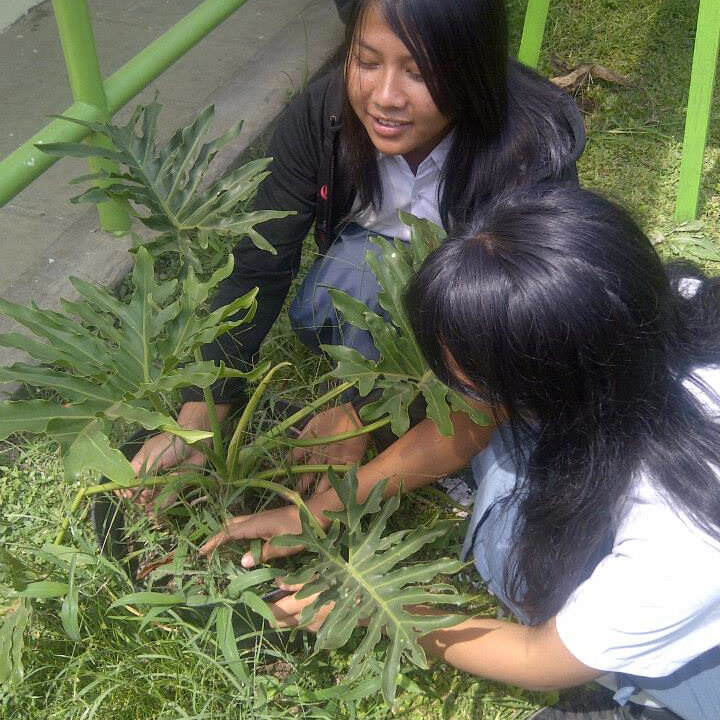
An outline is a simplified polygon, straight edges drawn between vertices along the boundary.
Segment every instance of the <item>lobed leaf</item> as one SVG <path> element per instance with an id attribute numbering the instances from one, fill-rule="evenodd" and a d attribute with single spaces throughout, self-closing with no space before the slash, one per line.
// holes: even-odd
<path id="1" fill-rule="evenodd" d="M 134 205 L 133 214 L 149 228 L 170 235 L 167 241 L 150 240 L 146 245 L 155 255 L 176 251 L 182 258 L 186 267 L 201 267 L 198 250 L 205 250 L 211 261 L 226 256 L 233 243 L 246 235 L 259 248 L 275 253 L 275 249 L 256 231 L 255 226 L 270 219 L 282 218 L 292 213 L 273 211 L 244 212 L 245 206 L 268 173 L 269 158 L 259 159 L 246 164 L 214 183 L 211 187 L 201 190 L 205 175 L 218 150 L 239 134 L 243 123 L 238 122 L 214 140 L 206 141 L 214 120 L 214 106 L 205 107 L 188 125 L 177 130 L 166 144 L 157 145 L 157 121 L 162 106 L 156 102 L 138 106 L 127 124 L 91 123 L 70 118 L 63 119 L 83 125 L 107 140 L 110 148 L 80 143 L 53 143 L 38 145 L 41 150 L 55 156 L 96 157 L 111 161 L 121 166 L 124 171 L 86 175 L 81 179 L 100 183 L 74 198 L 72 202 L 99 203 L 112 199 L 124 200 Z M 140 214 L 137 208 L 142 208 L 146 214 Z"/>
<path id="2" fill-rule="evenodd" d="M 142 247 L 137 250 L 133 294 L 123 303 L 102 287 L 74 278 L 81 299 L 62 303 L 63 312 L 47 311 L 0 301 L 0 311 L 23 324 L 40 339 L 11 334 L 0 338 L 23 348 L 39 362 L 55 361 L 51 367 L 19 363 L 0 369 L 0 382 L 20 381 L 37 388 L 47 388 L 63 396 L 60 401 L 36 400 L 0 402 L 0 439 L 18 432 L 43 433 L 55 439 L 61 446 L 66 477 L 74 479 L 90 469 L 124 485 L 135 479 L 132 468 L 122 453 L 111 446 L 108 436 L 112 422 L 120 420 L 140 425 L 146 429 L 168 431 L 192 443 L 211 437 L 211 432 L 182 430 L 173 417 L 163 412 L 161 394 L 192 385 L 207 387 L 221 377 L 238 376 L 252 379 L 258 372 L 237 372 L 207 361 L 180 364 L 202 345 L 254 316 L 256 290 L 207 315 L 202 306 L 220 282 L 232 271 L 232 257 L 204 283 L 191 272 L 185 275 L 181 297 L 173 301 L 177 280 L 158 281 L 150 253 Z"/>
<path id="3" fill-rule="evenodd" d="M 330 533 L 320 538 L 306 516 L 301 512 L 302 534 L 272 539 L 273 544 L 292 545 L 302 544 L 316 557 L 297 572 L 285 578 L 288 584 L 305 583 L 297 598 L 319 595 L 301 612 L 301 623 L 307 623 L 318 611 L 329 603 L 333 605 L 316 636 L 316 648 L 332 649 L 342 647 L 361 624 L 367 625 L 364 637 L 353 654 L 348 679 L 356 679 L 384 633 L 390 639 L 382 673 L 382 692 L 387 702 L 392 703 L 395 696 L 401 663 L 407 661 L 426 668 L 426 658 L 417 638 L 433 630 L 457 624 L 462 618 L 452 615 L 416 615 L 408 607 L 418 602 L 460 605 L 469 599 L 443 584 L 441 594 L 435 595 L 427 584 L 438 574 L 452 574 L 464 565 L 454 560 L 444 559 L 407 566 L 399 565 L 424 546 L 448 531 L 447 523 L 384 535 L 388 520 L 400 503 L 398 495 L 383 503 L 382 498 L 387 482 L 376 484 L 364 503 L 357 502 L 357 480 L 355 470 L 340 478 L 331 473 L 328 479 L 344 504 L 343 511 L 325 513 L 334 521 Z"/>
<path id="4" fill-rule="evenodd" d="M 407 213 L 401 213 L 401 220 L 410 226 L 410 242 L 398 240 L 391 242 L 381 236 L 370 239 L 380 252 L 371 251 L 366 254 L 366 261 L 379 283 L 378 301 L 385 317 L 371 310 L 361 302 L 338 290 L 329 290 L 335 308 L 345 321 L 369 333 L 380 356 L 377 361 L 370 361 L 352 349 L 339 346 L 322 346 L 323 350 L 336 362 L 332 375 L 343 380 L 353 379 L 361 396 L 367 396 L 374 388 L 380 391 L 380 399 L 361 408 L 361 419 L 370 422 L 390 414 L 392 431 L 397 437 L 407 432 L 410 424 L 409 408 L 420 395 L 425 399 L 427 417 L 434 421 L 442 435 L 452 436 L 451 411 L 467 412 L 476 423 L 487 424 L 489 419 L 470 406 L 464 399 L 438 381 L 430 370 L 414 337 L 404 308 L 403 295 L 406 285 L 428 255 L 444 241 L 445 233 L 441 228 L 426 220 L 416 218 Z"/>

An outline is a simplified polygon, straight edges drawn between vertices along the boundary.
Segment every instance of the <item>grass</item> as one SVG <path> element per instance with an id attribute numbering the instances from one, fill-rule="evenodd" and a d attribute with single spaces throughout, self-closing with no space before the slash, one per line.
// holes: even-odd
<path id="1" fill-rule="evenodd" d="M 252 682 L 243 684 L 220 659 L 218 648 L 180 620 L 150 626 L 140 634 L 137 622 L 124 617 L 110 622 L 104 610 L 123 589 L 122 575 L 106 569 L 99 590 L 89 570 L 79 578 L 81 598 L 89 609 L 83 619 L 80 644 L 69 641 L 51 612 L 39 612 L 31 623 L 29 645 L 25 654 L 26 678 L 16 693 L 0 696 L 0 718 L 11 720 L 168 720 L 294 717 L 370 718 L 522 720 L 546 700 L 432 664 L 430 671 L 410 670 L 404 682 L 405 691 L 391 711 L 375 696 L 339 704 L 336 698 L 323 699 L 341 678 L 351 650 L 313 656 L 304 636 L 275 638 L 269 658 L 259 656 L 255 642 L 242 644 L 241 655 L 246 661 Z M 629 205 L 665 257 L 690 256 L 717 274 L 720 255 L 720 173 L 720 116 L 713 114 L 698 222 L 680 230 L 673 219 L 698 0 L 559 0 L 551 5 L 540 71 L 551 76 L 551 54 L 570 66 L 594 61 L 630 78 L 633 87 L 625 88 L 599 81 L 582 89 L 583 106 L 593 110 L 585 116 L 589 142 L 579 166 L 581 182 Z M 41 439 L 19 438 L 0 447 L 0 547 L 37 548 L 50 539 L 74 491 L 63 478 L 56 448 Z M 286 313 L 282 313 L 264 347 L 265 356 L 293 362 L 299 375 L 273 386 L 273 399 L 301 400 L 325 369 L 323 361 L 309 356 L 291 333 Z M 396 523 L 409 524 L 432 517 L 441 510 L 433 503 L 421 497 L 406 500 Z M 524 0 L 510 0 L 515 48 L 525 6 Z M 88 531 L 79 531 L 73 541 L 94 552 Z M 478 609 L 495 612 L 491 598 L 480 596 Z M 304 263 L 313 261 L 313 248 L 307 243 Z M 284 697 L 276 694 L 280 686 L 288 686 Z M 137 532 L 149 534 L 153 529 L 144 525 Z M 202 519 L 212 524 L 212 512 Z"/>

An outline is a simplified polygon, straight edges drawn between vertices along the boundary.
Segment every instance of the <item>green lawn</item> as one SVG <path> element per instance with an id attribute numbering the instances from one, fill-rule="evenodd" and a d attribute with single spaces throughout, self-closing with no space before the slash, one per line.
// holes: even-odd
<path id="1" fill-rule="evenodd" d="M 16 691 L 0 695 L 0 718 L 16 720 L 215 720 L 235 718 L 314 717 L 493 719 L 522 720 L 546 699 L 454 672 L 437 663 L 428 671 L 413 670 L 406 676 L 404 691 L 391 711 L 377 695 L 340 704 L 332 695 L 351 651 L 311 656 L 311 642 L 302 635 L 268 639 L 264 655 L 248 649 L 251 683 L 242 683 L 225 665 L 210 641 L 160 626 L 139 630 L 140 622 L 105 614 L 108 594 L 123 592 L 122 580 L 100 573 L 103 585 L 98 591 L 89 579 L 79 588 L 85 610 L 79 643 L 69 642 L 53 613 L 38 612 L 31 623 L 25 656 L 26 678 Z M 720 196 L 720 113 L 714 113 L 698 222 L 678 229 L 673 217 L 697 7 L 697 0 L 561 0 L 553 2 L 540 69 L 550 75 L 550 54 L 570 67 L 592 61 L 630 78 L 632 88 L 610 85 L 601 80 L 583 89 L 589 143 L 580 164 L 581 182 L 630 206 L 666 257 L 684 256 L 698 259 L 709 271 L 718 272 Z M 45 441 L 20 438 L 0 446 L 0 545 L 12 551 L 38 547 L 51 539 L 75 491 L 63 479 L 57 450 Z M 266 355 L 280 360 L 291 359 L 298 367 L 305 388 L 325 370 L 321 362 L 307 356 L 292 334 L 283 315 L 265 346 Z M 396 523 L 413 523 L 445 511 L 423 498 L 407 500 Z M 516 45 L 525 2 L 510 0 Z M 290 399 L 307 391 L 277 387 L 274 396 Z M 477 606 L 495 612 L 491 599 L 480 596 Z M 288 686 L 284 698 L 271 699 L 281 685 Z M 90 538 L 76 538 L 93 552 Z M 138 531 L 151 534 L 155 531 L 146 524 Z M 341 699 L 351 699 L 346 690 L 340 692 Z"/>

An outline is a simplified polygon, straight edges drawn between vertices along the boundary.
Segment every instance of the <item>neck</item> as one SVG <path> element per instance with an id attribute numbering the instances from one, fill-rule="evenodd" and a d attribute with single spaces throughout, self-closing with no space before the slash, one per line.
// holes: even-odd
<path id="1" fill-rule="evenodd" d="M 447 135 L 450 129 L 448 128 L 440 134 L 432 138 L 422 145 L 403 155 L 413 174 L 416 174 L 420 164 L 426 159 Z"/>

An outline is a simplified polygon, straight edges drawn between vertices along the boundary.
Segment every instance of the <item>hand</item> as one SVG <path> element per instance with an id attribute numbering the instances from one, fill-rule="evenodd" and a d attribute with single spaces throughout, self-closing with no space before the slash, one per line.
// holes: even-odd
<path id="1" fill-rule="evenodd" d="M 291 450 L 288 455 L 288 459 L 291 464 L 300 464 L 323 465 L 327 464 L 352 465 L 360 462 L 365 454 L 368 443 L 368 434 L 335 443 L 304 448 L 298 447 Z M 362 428 L 362 423 L 351 403 L 326 410 L 314 416 L 300 434 L 299 439 L 322 438 L 353 431 Z M 330 487 L 326 476 L 312 473 L 307 473 L 299 476 L 297 488 L 300 493 L 323 492 Z"/>
<path id="2" fill-rule="evenodd" d="M 297 599 L 296 594 L 304 585 L 287 585 L 278 581 L 279 588 L 295 593 L 270 604 L 270 608 L 276 618 L 278 627 L 294 627 L 299 624 L 301 611 L 318 597 L 317 593 L 301 600 Z M 312 632 L 317 632 L 334 606 L 334 603 L 328 603 L 321 608 L 304 628 Z"/>
<path id="3" fill-rule="evenodd" d="M 261 539 L 268 540 L 272 537 L 285 534 L 300 534 L 301 528 L 298 511 L 295 506 L 287 506 L 254 514 L 235 517 L 226 522 L 225 529 L 215 535 L 203 544 L 199 550 L 200 555 L 208 555 L 223 545 L 231 541 Z M 302 545 L 290 547 L 277 547 L 265 542 L 262 547 L 261 554 L 261 561 L 266 562 L 271 559 L 288 556 L 299 552 L 303 549 Z M 255 563 L 251 552 L 247 552 L 242 557 L 241 564 L 245 569 L 254 567 Z"/>
<path id="4" fill-rule="evenodd" d="M 148 471 L 157 474 L 161 471 L 182 465 L 202 467 L 206 461 L 202 452 L 187 444 L 179 438 L 169 433 L 162 433 L 147 440 L 133 458 L 131 464 L 137 477 Z M 208 430 L 210 426 L 207 405 L 203 402 L 189 402 L 184 404 L 178 417 L 178 424 L 184 429 Z M 160 508 L 155 508 L 153 502 L 161 490 L 153 488 L 151 489 L 127 489 L 115 491 L 117 496 L 129 499 L 133 499 L 150 513 L 157 509 L 162 509 L 172 504 L 176 498 L 174 494 L 166 498 Z M 222 420 L 229 413 L 230 405 L 217 405 L 218 416 Z"/>

